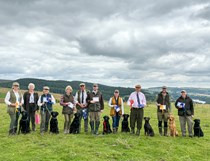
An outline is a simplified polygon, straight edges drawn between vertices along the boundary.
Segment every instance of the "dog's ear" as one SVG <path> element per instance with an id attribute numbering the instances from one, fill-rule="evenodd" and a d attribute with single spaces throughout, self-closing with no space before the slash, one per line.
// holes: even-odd
<path id="1" fill-rule="evenodd" d="M 147 117 L 144 117 L 144 121 L 146 118 Z"/>

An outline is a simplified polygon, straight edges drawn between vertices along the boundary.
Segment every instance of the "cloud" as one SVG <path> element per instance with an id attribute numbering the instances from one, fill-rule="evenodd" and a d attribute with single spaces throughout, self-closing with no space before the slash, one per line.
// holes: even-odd
<path id="1" fill-rule="evenodd" d="M 22 0 L 15 3 L 11 1 L 0 1 L 0 20 L 1 24 L 0 29 L 1 36 L 0 41 L 1 66 L 0 73 L 1 78 L 12 79 L 27 77 L 33 77 L 49 79 L 80 80 L 84 81 L 97 82 L 109 85 L 133 87 L 137 83 L 141 83 L 144 87 L 168 85 L 169 86 L 201 86 L 208 87 L 210 80 L 209 76 L 210 64 L 209 54 L 210 52 L 210 28 L 209 11 L 210 3 L 205 0 L 200 1 L 190 0 L 183 1 L 179 0 L 175 1 L 168 1 L 164 0 L 149 2 L 144 0 L 120 1 L 121 0 L 113 1 L 109 0 L 105 1 L 101 1 L 95 0 L 88 2 L 81 0 L 73 1 L 61 0 L 50 1 L 48 0 L 28 1 Z"/>

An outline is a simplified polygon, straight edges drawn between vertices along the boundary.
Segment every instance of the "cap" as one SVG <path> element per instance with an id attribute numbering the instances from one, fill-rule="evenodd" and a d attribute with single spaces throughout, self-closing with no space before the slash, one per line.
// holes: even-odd
<path id="1" fill-rule="evenodd" d="M 93 86 L 93 87 L 96 86 L 98 87 L 98 84 L 94 83 Z"/>
<path id="2" fill-rule="evenodd" d="M 163 86 L 162 89 L 167 89 L 167 87 L 165 86 Z"/>
<path id="3" fill-rule="evenodd" d="M 19 83 L 17 82 L 13 82 L 12 86 L 19 86 Z"/>
<path id="4" fill-rule="evenodd" d="M 141 85 L 137 84 L 139 85 L 135 85 L 135 88 L 141 88 Z"/>
<path id="5" fill-rule="evenodd" d="M 186 93 L 186 90 L 182 90 L 181 93 Z"/>
<path id="6" fill-rule="evenodd" d="M 85 83 L 80 83 L 79 87 L 80 86 L 85 86 Z"/>
<path id="7" fill-rule="evenodd" d="M 44 90 L 49 90 L 50 88 L 48 86 L 44 86 L 43 89 Z"/>
<path id="8" fill-rule="evenodd" d="M 119 90 L 115 90 L 114 93 L 119 93 Z"/>

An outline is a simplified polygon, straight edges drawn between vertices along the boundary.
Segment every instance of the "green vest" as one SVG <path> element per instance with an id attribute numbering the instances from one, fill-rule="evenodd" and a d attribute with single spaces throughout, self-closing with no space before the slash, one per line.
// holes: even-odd
<path id="1" fill-rule="evenodd" d="M 13 90 L 11 90 L 10 93 L 10 97 L 9 101 L 12 103 L 16 103 L 17 99 L 16 101 L 16 97 L 15 94 Z M 15 114 L 16 112 L 16 108 L 14 107 L 8 106 L 7 109 L 7 113 L 11 114 Z M 19 97 L 19 101 L 18 99 L 19 103 L 21 103 L 22 97 L 21 91 L 20 93 L 18 90 Z"/>

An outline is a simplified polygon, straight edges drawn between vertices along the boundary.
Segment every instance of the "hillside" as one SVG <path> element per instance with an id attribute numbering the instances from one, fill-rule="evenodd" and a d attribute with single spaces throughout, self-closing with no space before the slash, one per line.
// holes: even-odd
<path id="1" fill-rule="evenodd" d="M 79 84 L 83 82 L 79 81 L 71 81 L 55 80 L 57 81 L 39 79 L 30 78 L 26 78 L 22 79 L 14 80 L 20 83 L 20 88 L 23 90 L 27 90 L 28 86 L 28 84 L 32 82 L 33 83 L 36 85 L 36 90 L 38 91 L 42 91 L 43 86 L 49 86 L 51 90 L 51 92 L 60 94 L 64 93 L 64 90 L 67 85 L 71 85 L 74 90 L 73 92 L 75 95 L 75 93 L 79 88 Z M 99 83 L 99 88 L 100 90 L 103 94 L 104 99 L 107 100 L 112 96 L 115 89 L 118 89 L 120 92 L 120 94 L 126 101 L 131 92 L 135 91 L 134 90 L 133 88 L 117 87 L 113 87 L 100 84 Z M 15 81 L 8 81 L 6 82 L 0 82 L 0 87 L 9 88 L 11 88 L 12 84 Z M 143 91 L 145 94 L 148 100 L 154 100 L 155 96 L 151 95 L 147 90 L 143 89 Z M 92 87 L 93 83 L 85 82 L 87 89 L 92 90 Z"/>
<path id="2" fill-rule="evenodd" d="M 184 87 L 180 88 L 176 87 L 168 87 L 168 92 L 170 93 L 171 97 L 171 98 L 174 102 L 180 95 L 181 90 L 183 90 L 183 89 L 187 91 L 188 95 L 193 99 L 197 99 L 202 101 L 206 101 L 206 103 L 210 103 L 210 88 L 194 88 Z M 148 88 L 148 91 L 153 95 L 158 95 L 156 94 L 160 91 L 161 87 L 156 87 L 152 88 Z"/>

